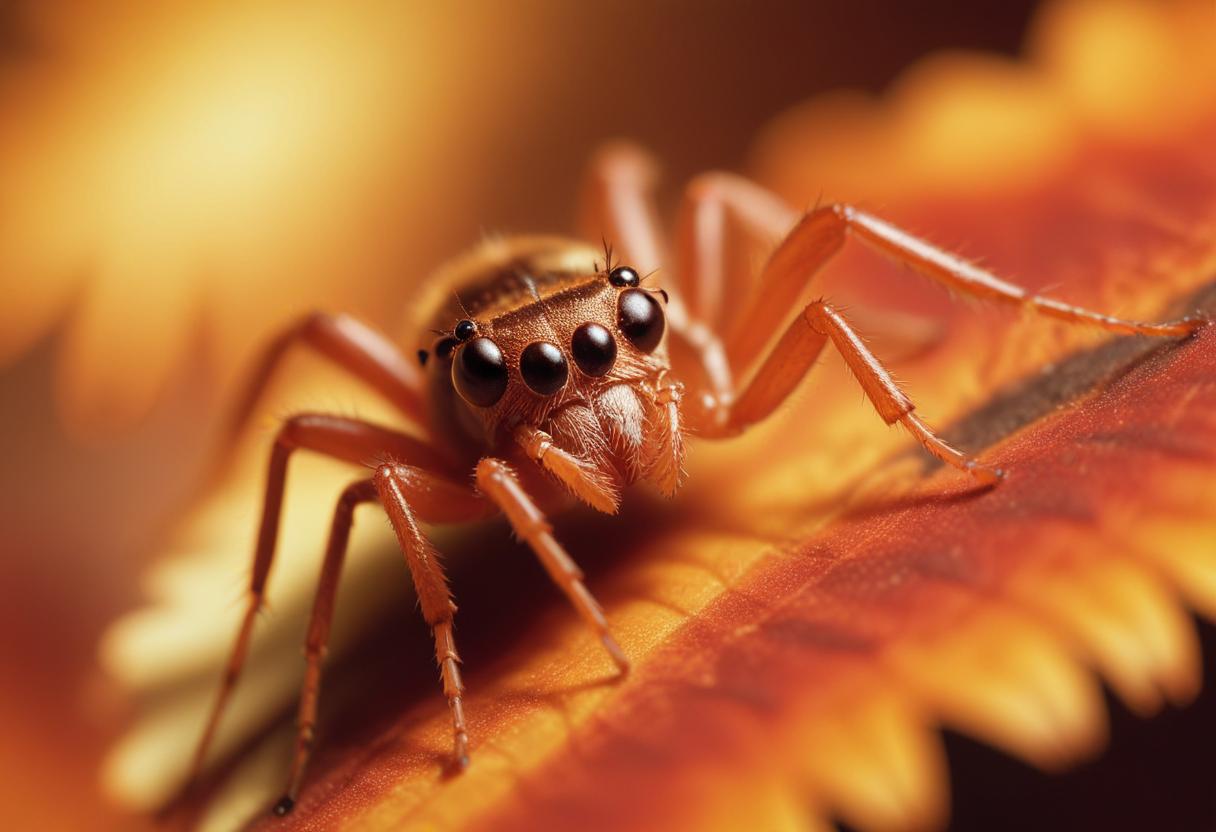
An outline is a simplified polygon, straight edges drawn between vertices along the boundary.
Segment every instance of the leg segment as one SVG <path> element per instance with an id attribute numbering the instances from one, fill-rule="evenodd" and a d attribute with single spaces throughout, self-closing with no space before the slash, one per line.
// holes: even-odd
<path id="1" fill-rule="evenodd" d="M 721 339 L 738 330 L 740 319 L 752 303 L 766 302 L 771 294 L 753 264 L 770 253 L 799 223 L 800 215 L 772 193 L 737 175 L 711 171 L 692 180 L 685 191 L 676 232 L 679 273 L 693 327 L 713 332 L 695 343 L 700 353 L 694 358 L 706 369 L 706 383 L 700 384 L 673 361 L 685 380 L 693 382 L 692 389 L 708 388 L 714 396 L 729 398 L 736 378 L 747 366 L 728 360 Z M 871 324 L 901 354 L 915 353 L 939 339 L 940 329 L 924 321 L 892 310 L 858 310 L 856 317 Z M 812 239 L 805 241 L 812 250 L 825 243 L 814 224 L 803 232 Z M 798 306 L 798 292 L 784 306 L 787 311 Z M 806 274 L 801 272 L 802 282 L 794 284 L 796 289 L 806 289 Z M 828 239 L 826 257 L 835 250 Z"/>
<path id="2" fill-rule="evenodd" d="M 356 464 L 370 463 L 383 456 L 412 461 L 421 467 L 444 472 L 449 464 L 424 442 L 365 422 L 321 414 L 302 414 L 289 419 L 280 430 L 270 455 L 262 514 L 255 547 L 248 602 L 217 696 L 207 721 L 193 760 L 190 780 L 194 781 L 200 772 L 217 726 L 243 666 L 257 614 L 262 605 L 275 551 L 289 458 L 294 450 L 307 449 Z M 434 510 L 437 520 L 465 519 L 474 508 L 484 514 L 484 505 L 465 489 L 452 485 L 436 491 Z"/>
<path id="3" fill-rule="evenodd" d="M 1002 476 L 1000 470 L 977 461 L 950 446 L 934 434 L 913 412 L 915 406 L 840 314 L 827 303 L 816 301 L 807 306 L 803 313 L 791 324 L 752 380 L 733 403 L 720 405 L 704 414 L 703 433 L 710 436 L 734 435 L 746 427 L 767 417 L 794 390 L 829 341 L 839 351 L 875 409 L 887 424 L 901 423 L 936 458 L 970 474 L 983 483 L 993 483 Z"/>
<path id="4" fill-rule="evenodd" d="M 316 717 L 323 662 L 326 653 L 340 575 L 345 560 L 355 508 L 362 503 L 377 500 L 377 493 L 371 480 L 362 480 L 352 484 L 343 491 L 336 506 L 308 629 L 305 651 L 306 669 L 298 709 L 296 742 L 286 792 L 274 809 L 276 814 L 285 815 L 294 806 L 314 742 Z"/>
<path id="5" fill-rule="evenodd" d="M 485 458 L 477 465 L 476 478 L 478 489 L 499 507 L 507 517 L 515 533 L 531 547 L 552 579 L 556 583 L 585 622 L 594 630 L 622 673 L 628 672 L 629 662 L 611 634 L 600 606 L 584 585 L 582 572 L 565 550 L 552 535 L 552 529 L 545 517 L 523 489 L 515 475 L 505 462 L 493 458 Z"/>
<path id="6" fill-rule="evenodd" d="M 769 415 L 789 395 L 830 340 L 835 345 L 885 422 L 902 424 L 935 457 L 988 483 L 1000 477 L 1000 471 L 975 461 L 943 442 L 913 412 L 912 403 L 839 313 L 822 302 L 812 303 L 788 328 L 763 361 L 758 360 L 773 331 L 777 331 L 821 267 L 841 248 L 850 233 L 872 248 L 961 294 L 1015 305 L 1074 324 L 1094 325 L 1109 331 L 1151 336 L 1185 336 L 1206 323 L 1196 317 L 1156 324 L 1120 319 L 1036 295 L 851 206 L 832 204 L 806 214 L 771 255 L 753 292 L 743 294 L 742 309 L 726 332 L 726 359 L 731 372 L 741 375 L 760 362 L 743 393 L 688 398 L 693 424 L 709 435 L 731 435 Z M 713 274 L 725 275 L 725 243 L 714 248 L 702 214 L 714 212 L 693 195 L 688 200 L 681 238 L 682 249 L 709 251 L 709 258 L 686 254 L 689 282 L 713 281 Z M 728 208 L 756 232 L 780 225 L 779 211 L 764 208 L 764 192 L 744 182 L 722 177 L 714 181 L 723 213 Z M 715 258 L 719 264 L 707 272 L 700 263 Z M 702 304 L 706 313 L 714 313 L 708 298 Z M 725 220 L 720 220 L 714 233 L 721 236 Z"/>
<path id="7" fill-rule="evenodd" d="M 691 317 L 718 332 L 727 331 L 739 298 L 746 298 L 756 280 L 752 260 L 758 246 L 770 249 L 784 238 L 797 221 L 799 215 L 770 192 L 741 177 L 729 173 L 711 172 L 695 177 L 684 192 L 676 231 L 677 251 L 681 286 Z"/>
<path id="8" fill-rule="evenodd" d="M 658 177 L 658 164 L 650 154 L 632 144 L 622 142 L 605 145 L 594 156 L 583 186 L 580 215 L 580 230 L 587 240 L 603 239 L 612 243 L 623 261 L 645 274 L 657 269 L 666 261 L 663 239 L 652 194 Z"/>
<path id="9" fill-rule="evenodd" d="M 412 531 L 417 532 L 417 526 L 412 522 L 413 514 L 430 519 L 447 515 L 450 520 L 454 505 L 465 511 L 468 520 L 483 514 L 484 501 L 477 499 L 469 489 L 416 468 L 400 465 L 384 465 L 375 478 L 354 482 L 344 490 L 336 506 L 309 625 L 306 643 L 306 671 L 298 710 L 297 739 L 286 792 L 275 808 L 276 814 L 286 814 L 294 805 L 313 746 L 323 662 L 326 654 L 339 580 L 348 546 L 355 508 L 360 504 L 383 499 L 383 481 L 392 480 L 393 500 L 408 501 L 413 506 L 402 509 L 389 503 L 385 504 L 400 539 L 401 534 L 396 517 L 402 513 L 410 518 Z M 420 583 L 413 567 L 413 550 L 406 548 L 406 557 L 420 597 L 432 598 L 431 583 Z M 457 661 L 449 627 L 445 640 L 445 656 L 449 651 L 453 661 Z M 429 550 L 429 546 L 421 535 L 411 533 L 408 538 L 413 546 L 421 545 Z M 445 683 L 454 670 L 445 670 Z"/>
<path id="10" fill-rule="evenodd" d="M 521 424 L 513 432 L 513 437 L 531 459 L 557 478 L 572 494 L 592 507 L 607 514 L 615 514 L 619 508 L 621 496 L 619 488 L 593 465 L 555 445 L 550 435 L 532 426 Z"/>
<path id="11" fill-rule="evenodd" d="M 1202 319 L 1190 318 L 1158 324 L 1124 320 L 1034 294 L 954 255 L 934 246 L 882 220 L 850 206 L 837 204 L 820 208 L 807 214 L 774 252 L 760 275 L 759 292 L 753 294 L 750 305 L 727 335 L 727 354 L 731 368 L 738 370 L 751 365 L 760 354 L 771 332 L 780 326 L 789 310 L 808 287 L 815 272 L 842 247 L 849 233 L 868 246 L 954 291 L 980 299 L 1003 302 L 1075 324 L 1084 324 L 1119 333 L 1174 337 L 1187 335 L 1204 324 Z"/>
<path id="12" fill-rule="evenodd" d="M 453 726 L 453 760 L 461 769 L 468 765 L 468 739 L 463 710 L 462 698 L 464 689 L 458 666 L 460 660 L 456 650 L 452 628 L 453 615 L 456 609 L 436 552 L 420 530 L 408 499 L 417 491 L 417 471 L 401 465 L 381 465 L 374 476 L 374 485 L 399 541 L 415 586 L 424 618 L 433 631 L 436 660 L 440 668 L 444 693 L 448 700 Z"/>
<path id="13" fill-rule="evenodd" d="M 425 426 L 423 399 L 423 377 L 420 369 L 408 361 L 394 343 L 385 336 L 354 318 L 344 315 L 313 313 L 284 332 L 267 347 L 247 385 L 229 425 L 230 435 L 235 435 L 244 425 L 290 348 L 297 343 L 307 346 L 342 367 L 374 389 L 420 426 Z"/>
<path id="14" fill-rule="evenodd" d="M 615 143 L 604 147 L 594 156 L 583 190 L 580 231 L 587 240 L 607 240 L 616 246 L 621 260 L 646 275 L 668 262 L 653 192 L 658 176 L 658 165 L 651 155 L 633 144 Z M 668 299 L 666 313 L 671 335 L 669 346 L 672 361 L 684 377 L 700 376 L 711 389 L 721 394 L 730 388 L 730 374 L 721 343 L 712 328 L 701 319 L 689 314 L 679 289 L 667 280 Z M 682 286 L 687 288 L 696 284 L 684 279 Z"/>

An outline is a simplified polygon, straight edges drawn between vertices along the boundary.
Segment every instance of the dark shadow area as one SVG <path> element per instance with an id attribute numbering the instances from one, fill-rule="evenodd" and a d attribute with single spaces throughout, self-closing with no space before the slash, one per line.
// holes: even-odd
<path id="1" fill-rule="evenodd" d="M 951 444 L 972 453 L 977 453 L 1073 401 L 1100 390 L 1126 374 L 1143 362 L 1178 348 L 1185 340 L 1128 336 L 1116 338 L 1095 348 L 1079 351 L 996 393 L 989 402 L 943 430 L 941 435 Z M 1202 312 L 1216 317 L 1216 283 L 1210 283 L 1166 309 L 1160 320 L 1166 320 Z M 925 453 L 926 470 L 934 470 L 944 464 Z"/>
<path id="2" fill-rule="evenodd" d="M 1111 741 L 1098 757 L 1063 773 L 1047 774 L 984 744 L 951 731 L 944 732 L 952 795 L 951 828 L 955 832 L 996 832 L 1028 830 L 1070 832 L 1083 829 L 1129 830 L 1149 829 L 1161 832 L 1189 832 L 1216 829 L 1216 792 L 1213 788 L 1216 754 L 1216 624 L 1198 622 L 1203 660 L 1203 690 L 1197 701 L 1181 709 L 1168 708 L 1151 720 L 1136 716 L 1108 692 L 1105 698 L 1111 721 Z"/>
<path id="3" fill-rule="evenodd" d="M 1190 831 L 1216 829 L 1216 792 L 1213 788 L 1213 774 L 1216 770 L 1216 625 L 1202 621 L 1198 625 L 1203 656 L 1203 688 L 1198 700 L 1186 708 L 1165 710 L 1153 719 L 1139 718 L 1108 693 L 1106 699 L 1111 718 L 1111 745 L 1096 759 L 1061 774 L 1045 774 L 976 741 L 948 731 L 945 738 L 953 791 L 953 830 L 996 832 L 1011 830 L 1141 829 Z"/>

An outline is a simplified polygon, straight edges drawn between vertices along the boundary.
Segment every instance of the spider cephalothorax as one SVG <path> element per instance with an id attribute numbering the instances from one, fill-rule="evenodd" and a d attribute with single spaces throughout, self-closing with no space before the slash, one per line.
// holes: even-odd
<path id="1" fill-rule="evenodd" d="M 665 292 L 644 285 L 638 272 L 577 241 L 548 237 L 488 241 L 439 278 L 438 285 L 452 286 L 450 297 L 431 317 L 431 324 L 445 322 L 425 358 L 435 418 L 460 427 L 461 451 L 478 455 L 511 435 L 532 456 L 558 448 L 583 472 L 576 495 L 597 508 L 614 510 L 622 488 L 640 479 L 652 479 L 663 493 L 673 493 L 679 484 L 683 453 L 679 408 L 679 386 L 670 381 L 670 364 L 666 349 Z"/>

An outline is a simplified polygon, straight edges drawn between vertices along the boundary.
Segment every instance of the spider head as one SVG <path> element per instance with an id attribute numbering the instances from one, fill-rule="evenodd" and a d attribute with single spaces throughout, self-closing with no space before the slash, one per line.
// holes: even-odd
<path id="1" fill-rule="evenodd" d="M 560 269 L 538 257 L 516 258 L 507 270 L 490 280 L 454 321 L 450 319 L 432 350 L 458 405 L 457 419 L 491 445 L 522 423 L 548 432 L 563 449 L 611 466 L 627 482 L 643 474 L 647 429 L 655 421 L 655 383 L 669 368 L 666 346 L 665 292 L 644 285 L 642 275 L 626 265 L 598 269 L 590 249 L 570 242 L 561 251 Z"/>

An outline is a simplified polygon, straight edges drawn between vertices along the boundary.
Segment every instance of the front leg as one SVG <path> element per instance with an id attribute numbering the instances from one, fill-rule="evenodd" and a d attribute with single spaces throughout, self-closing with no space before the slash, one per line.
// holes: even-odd
<path id="1" fill-rule="evenodd" d="M 533 426 L 521 424 L 513 431 L 513 438 L 523 449 L 529 458 L 558 479 L 569 492 L 593 508 L 607 514 L 615 514 L 619 508 L 621 497 L 620 490 L 612 480 L 587 460 L 582 459 L 557 446 L 549 434 Z"/>
<path id="2" fill-rule="evenodd" d="M 468 766 L 468 736 L 463 707 L 464 686 L 459 669 L 460 658 L 457 652 L 453 632 L 453 617 L 456 609 L 439 556 L 419 527 L 418 504 L 428 499 L 427 490 L 433 490 L 436 484 L 427 473 L 400 464 L 383 464 L 377 469 L 372 481 L 380 502 L 388 516 L 405 558 L 418 598 L 423 617 L 432 630 L 436 662 L 439 667 L 443 691 L 448 702 L 453 728 L 453 762 L 460 770 Z"/>
<path id="3" fill-rule="evenodd" d="M 611 634 L 602 610 L 584 584 L 582 571 L 552 534 L 552 529 L 545 516 L 524 490 L 514 473 L 504 461 L 488 457 L 481 460 L 476 469 L 476 482 L 481 493 L 494 502 L 506 516 L 516 534 L 531 547 L 550 576 L 584 620 L 596 633 L 623 675 L 629 670 L 629 661 Z"/>
<path id="4" fill-rule="evenodd" d="M 212 740 L 244 665 L 257 616 L 262 607 L 274 559 L 290 459 L 297 450 L 306 450 L 358 465 L 369 463 L 384 456 L 407 461 L 440 476 L 453 470 L 444 456 L 422 440 L 363 421 L 329 414 L 308 413 L 294 415 L 282 425 L 271 449 L 266 476 L 261 517 L 257 533 L 245 610 L 213 704 L 196 748 L 188 783 L 195 783 L 201 772 Z M 473 495 L 449 489 L 433 508 L 437 520 L 456 520 L 476 515 L 481 504 Z"/>

